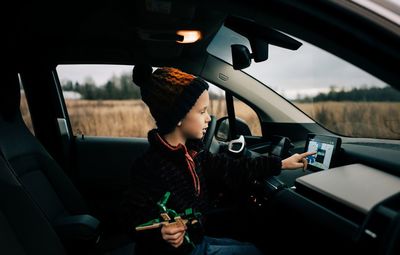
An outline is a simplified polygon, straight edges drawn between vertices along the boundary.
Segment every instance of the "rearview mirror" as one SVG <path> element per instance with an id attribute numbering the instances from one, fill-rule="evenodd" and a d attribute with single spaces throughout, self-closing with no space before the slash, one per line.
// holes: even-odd
<path id="1" fill-rule="evenodd" d="M 287 49 L 296 50 L 302 45 L 302 43 L 275 29 L 257 24 L 254 21 L 234 16 L 229 16 L 225 21 L 224 25 L 230 29 L 244 36 L 249 40 L 252 52 L 250 52 L 245 45 L 231 45 L 232 53 L 233 67 L 236 71 L 250 66 L 252 58 L 256 62 L 264 61 L 268 59 L 268 45 L 273 45 Z"/>
<path id="2" fill-rule="evenodd" d="M 250 42 L 253 53 L 250 53 L 249 49 L 245 46 L 240 44 L 235 44 L 231 45 L 231 48 L 233 67 L 236 71 L 237 70 L 243 69 L 249 67 L 251 63 L 251 59 L 254 59 L 255 62 L 260 62 L 264 61 L 268 59 L 268 44 L 260 40 L 256 39 L 251 39 Z"/>
<path id="3" fill-rule="evenodd" d="M 238 70 L 246 68 L 250 66 L 252 57 L 250 52 L 246 46 L 238 44 L 235 44 L 231 45 L 232 56 L 233 68 L 236 70 Z"/>

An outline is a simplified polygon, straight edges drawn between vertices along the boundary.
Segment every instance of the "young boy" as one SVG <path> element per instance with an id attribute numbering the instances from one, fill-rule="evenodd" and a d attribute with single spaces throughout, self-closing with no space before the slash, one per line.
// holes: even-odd
<path id="1" fill-rule="evenodd" d="M 283 160 L 274 156 L 251 159 L 247 158 L 233 159 L 221 154 L 215 155 L 203 150 L 201 140 L 205 133 L 210 119 L 207 109 L 209 102 L 208 85 L 204 80 L 174 68 L 160 68 L 153 72 L 151 67 L 146 65 L 138 65 L 134 68 L 132 77 L 135 84 L 140 86 L 143 101 L 148 105 L 151 113 L 156 121 L 157 129 L 149 131 L 148 136 L 150 147 L 145 154 L 136 161 L 132 173 L 130 187 L 123 201 L 121 221 L 135 235 L 137 252 L 143 254 L 262 254 L 254 245 L 225 238 L 221 239 L 203 236 L 202 226 L 198 224 L 193 225 L 177 224 L 164 225 L 160 228 L 136 232 L 134 228 L 140 224 L 159 217 L 159 210 L 157 203 L 167 191 L 171 193 L 167 206 L 179 213 L 184 212 L 186 208 L 191 208 L 205 215 L 210 208 L 209 197 L 224 190 L 233 191 L 247 186 L 255 180 L 262 180 L 266 177 L 279 174 L 282 169 L 293 169 L 306 167 L 307 162 L 305 158 L 308 154 L 295 155 Z M 186 231 L 195 245 L 195 249 L 185 238 Z"/>

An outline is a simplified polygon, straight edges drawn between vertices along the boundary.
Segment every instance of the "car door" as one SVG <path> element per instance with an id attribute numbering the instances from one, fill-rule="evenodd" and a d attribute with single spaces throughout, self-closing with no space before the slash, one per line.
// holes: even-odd
<path id="1" fill-rule="evenodd" d="M 59 65 L 56 69 L 58 81 L 56 85 L 62 90 L 63 104 L 66 114 L 64 119 L 58 119 L 60 128 L 66 130 L 71 139 L 69 143 L 64 144 L 65 149 L 70 151 L 68 156 L 70 161 L 70 174 L 84 196 L 96 214 L 105 217 L 110 216 L 120 200 L 123 193 L 129 184 L 130 171 L 136 158 L 143 154 L 148 147 L 147 136 L 147 131 L 154 127 L 154 122 L 149 114 L 148 109 L 138 97 L 138 91 L 131 82 L 129 73 L 133 66 L 115 65 Z"/>

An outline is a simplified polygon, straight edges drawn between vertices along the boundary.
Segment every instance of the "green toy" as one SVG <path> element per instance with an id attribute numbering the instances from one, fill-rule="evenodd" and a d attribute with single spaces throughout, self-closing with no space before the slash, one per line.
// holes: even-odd
<path id="1" fill-rule="evenodd" d="M 170 192 L 166 192 L 165 194 L 157 204 L 160 210 L 160 218 L 154 219 L 147 222 L 139 225 L 135 228 L 137 232 L 140 231 L 162 227 L 163 225 L 174 224 L 181 224 L 183 225 L 190 224 L 192 225 L 198 223 L 201 213 L 197 212 L 194 212 L 192 208 L 187 208 L 184 212 L 179 214 L 175 211 L 166 207 L 166 204 L 170 196 Z M 186 231 L 185 236 L 185 240 L 194 247 L 194 243 L 190 239 L 188 234 Z"/>

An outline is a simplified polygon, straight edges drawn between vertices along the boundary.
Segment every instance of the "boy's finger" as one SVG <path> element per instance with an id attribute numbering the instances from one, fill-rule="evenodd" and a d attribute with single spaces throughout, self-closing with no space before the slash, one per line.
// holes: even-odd
<path id="1" fill-rule="evenodd" d="M 304 166 L 303 164 L 303 170 L 306 170 L 307 168 L 308 163 L 306 158 L 303 158 L 303 162 Z"/>
<path id="2" fill-rule="evenodd" d="M 172 224 L 167 224 L 163 226 L 164 230 L 164 233 L 171 235 L 176 234 L 176 233 L 185 231 L 185 226 L 180 224 L 170 223 Z"/>
<path id="3" fill-rule="evenodd" d="M 293 168 L 294 169 L 303 168 L 304 166 L 304 164 L 302 163 L 294 163 Z"/>
<path id="4" fill-rule="evenodd" d="M 303 158 L 311 155 L 317 154 L 316 153 L 318 152 L 314 151 L 308 151 L 310 152 L 305 152 L 299 155 Z"/>
<path id="5" fill-rule="evenodd" d="M 166 234 L 164 238 L 164 239 L 169 241 L 173 241 L 177 240 L 183 236 L 184 236 L 185 232 L 181 232 L 171 235 Z"/>
<path id="6" fill-rule="evenodd" d="M 184 240 L 183 239 L 183 235 L 182 238 L 179 239 L 174 241 L 169 241 L 169 242 L 172 246 L 176 248 L 180 246 L 182 244 Z"/>

